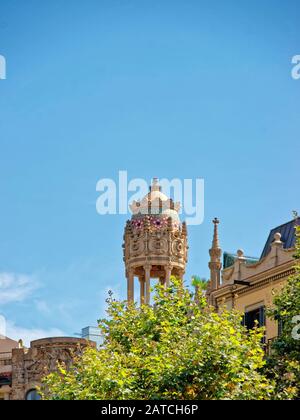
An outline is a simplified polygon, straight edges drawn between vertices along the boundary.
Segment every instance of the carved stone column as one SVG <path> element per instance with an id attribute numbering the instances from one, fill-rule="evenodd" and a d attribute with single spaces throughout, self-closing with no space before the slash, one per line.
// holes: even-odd
<path id="1" fill-rule="evenodd" d="M 145 302 L 148 306 L 150 303 L 150 275 L 151 265 L 146 265 L 144 266 L 145 274 L 145 281 L 146 291 L 145 298 Z"/>
<path id="2" fill-rule="evenodd" d="M 172 271 L 172 266 L 173 265 L 169 264 L 165 266 L 165 271 L 166 279 L 165 281 L 166 287 L 169 287 L 170 283 L 170 279 Z"/>
<path id="3" fill-rule="evenodd" d="M 128 302 L 133 302 L 134 300 L 134 274 L 132 270 L 129 270 L 127 274 L 127 298 Z"/>
<path id="4" fill-rule="evenodd" d="M 163 276 L 159 278 L 160 284 L 161 285 L 165 287 L 166 287 L 166 280 L 164 276 Z"/>
<path id="5" fill-rule="evenodd" d="M 145 303 L 145 280 L 143 276 L 141 276 L 139 277 L 140 287 L 140 305 L 146 304 Z"/>
<path id="6" fill-rule="evenodd" d="M 183 284 L 183 283 L 185 272 L 184 270 L 180 270 L 179 274 L 179 278 L 181 281 L 182 286 Z"/>

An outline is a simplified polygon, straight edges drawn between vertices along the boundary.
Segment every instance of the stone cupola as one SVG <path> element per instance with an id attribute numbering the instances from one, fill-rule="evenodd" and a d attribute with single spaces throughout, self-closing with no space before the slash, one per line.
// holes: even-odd
<path id="1" fill-rule="evenodd" d="M 136 276 L 139 280 L 140 286 L 140 304 L 150 304 L 150 278 L 157 278 L 163 286 L 168 287 L 171 274 L 182 279 L 184 274 L 187 261 L 187 230 L 185 222 L 181 223 L 179 217 L 180 203 L 175 203 L 162 192 L 158 180 L 154 178 L 148 194 L 140 201 L 134 201 L 130 207 L 132 214 L 131 219 L 127 221 L 124 234 L 124 242 L 123 244 L 127 283 L 127 298 L 128 302 L 134 301 L 134 280 Z"/>

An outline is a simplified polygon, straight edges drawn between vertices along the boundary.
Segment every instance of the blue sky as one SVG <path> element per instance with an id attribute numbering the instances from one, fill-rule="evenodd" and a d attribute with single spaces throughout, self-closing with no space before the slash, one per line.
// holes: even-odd
<path id="1" fill-rule="evenodd" d="M 208 250 L 211 243 L 213 217 L 220 217 L 220 239 L 223 250 L 232 251 L 242 247 L 248 255 L 259 256 L 270 229 L 290 219 L 292 210 L 299 209 L 298 189 L 299 169 L 299 114 L 300 82 L 291 78 L 291 58 L 300 52 L 300 7 L 298 1 L 144 1 L 89 0 L 85 2 L 55 0 L 51 1 L 1 1 L 0 30 L 0 52 L 7 60 L 7 80 L 0 80 L 0 283 L 0 313 L 6 317 L 10 334 L 30 339 L 41 335 L 73 334 L 103 315 L 106 291 L 111 288 L 121 297 L 125 297 L 125 283 L 121 244 L 126 215 L 100 216 L 96 213 L 96 183 L 101 177 L 117 179 L 119 170 L 127 170 L 129 178 L 141 177 L 149 180 L 154 176 L 172 178 L 205 178 L 205 217 L 203 225 L 189 228 L 190 253 L 186 280 L 194 273 L 208 277 Z"/>

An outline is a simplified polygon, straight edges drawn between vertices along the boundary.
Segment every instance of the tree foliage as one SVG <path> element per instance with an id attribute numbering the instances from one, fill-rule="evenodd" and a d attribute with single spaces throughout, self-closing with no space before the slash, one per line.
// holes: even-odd
<path id="1" fill-rule="evenodd" d="M 192 286 L 194 286 L 196 290 L 197 291 L 201 291 L 204 293 L 207 289 L 208 283 L 207 279 L 201 277 L 196 275 L 193 275 L 192 278 Z"/>
<path id="2" fill-rule="evenodd" d="M 108 318 L 98 321 L 104 336 L 104 343 L 101 349 L 88 348 L 81 358 L 77 359 L 68 371 L 61 365 L 57 371 L 44 378 L 42 391 L 44 399 L 97 399 L 101 400 L 124 399 L 140 399 L 144 400 L 167 399 L 265 399 L 273 398 L 273 383 L 265 378 L 261 372 L 264 365 L 264 354 L 261 347 L 262 331 L 258 329 L 248 332 L 241 324 L 241 315 L 233 311 L 223 310 L 219 313 L 208 307 L 202 293 L 196 298 L 173 277 L 170 287 L 166 290 L 160 285 L 155 287 L 154 305 L 138 307 L 134 304 L 127 306 L 126 302 L 115 301 L 111 295 L 108 301 Z"/>
<path id="3" fill-rule="evenodd" d="M 288 280 L 287 284 L 273 300 L 273 306 L 269 311 L 269 315 L 280 323 L 281 327 L 281 333 L 272 346 L 272 354 L 268 361 L 267 367 L 272 377 L 276 378 L 276 392 L 288 397 L 300 398 L 300 226 L 296 226 L 295 268 L 294 273 Z"/>

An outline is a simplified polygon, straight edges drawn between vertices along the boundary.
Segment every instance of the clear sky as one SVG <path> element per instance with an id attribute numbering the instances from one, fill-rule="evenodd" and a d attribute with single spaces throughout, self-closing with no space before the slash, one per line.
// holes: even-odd
<path id="1" fill-rule="evenodd" d="M 155 1 L 103 0 L 72 1 L 2 0 L 0 10 L 0 52 L 7 60 L 7 80 L 0 80 L 0 310 L 7 320 L 8 333 L 15 337 L 34 338 L 45 335 L 72 334 L 87 325 L 93 325 L 104 313 L 104 300 L 108 289 L 113 289 L 118 297 L 125 298 L 125 282 L 121 244 L 126 215 L 100 216 L 96 213 L 96 183 L 101 177 L 117 179 L 119 170 L 127 170 L 129 178 L 141 177 L 149 180 L 153 177 L 205 178 L 205 219 L 202 225 L 188 228 L 190 249 L 186 281 L 194 274 L 208 277 L 208 252 L 212 237 L 212 217 L 220 217 L 220 237 L 222 249 L 235 252 L 241 246 L 247 255 L 259 256 L 270 229 L 291 219 L 291 211 L 299 209 L 299 125 L 300 81 L 291 78 L 291 58 L 300 52 L 300 0 Z"/>

